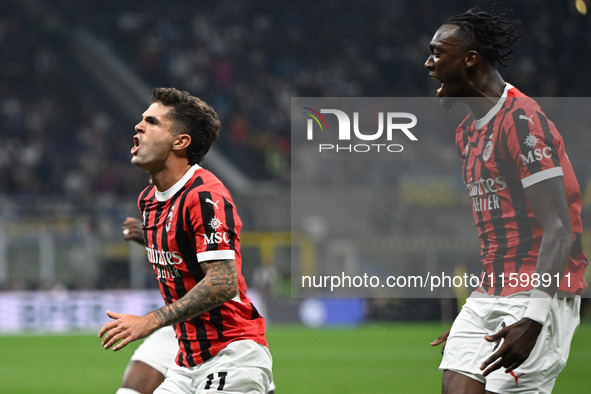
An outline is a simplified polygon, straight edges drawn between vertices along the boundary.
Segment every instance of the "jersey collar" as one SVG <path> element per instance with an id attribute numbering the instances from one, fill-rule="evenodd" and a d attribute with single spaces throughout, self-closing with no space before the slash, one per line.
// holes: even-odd
<path id="1" fill-rule="evenodd" d="M 178 181 L 171 187 L 165 191 L 161 192 L 157 190 L 155 192 L 155 196 L 157 200 L 161 202 L 166 201 L 172 197 L 191 179 L 194 174 L 196 170 L 201 168 L 197 163 L 191 167 L 189 169 L 182 177 L 179 181 Z"/>
<path id="2" fill-rule="evenodd" d="M 488 123 L 500 110 L 503 106 L 505 102 L 508 95 L 508 91 L 513 87 L 510 83 L 506 83 L 504 90 L 501 96 L 496 104 L 489 111 L 485 116 L 480 119 L 474 121 L 474 124 L 477 129 L 481 129 L 485 127 Z"/>

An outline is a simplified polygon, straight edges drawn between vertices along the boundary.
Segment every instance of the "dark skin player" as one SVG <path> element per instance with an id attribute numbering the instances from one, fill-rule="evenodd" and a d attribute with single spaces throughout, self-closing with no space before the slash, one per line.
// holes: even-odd
<path id="1" fill-rule="evenodd" d="M 441 99 L 442 106 L 449 111 L 456 102 L 463 101 L 470 107 L 475 119 L 482 118 L 497 102 L 505 87 L 505 82 L 496 66 L 486 59 L 469 41 L 465 35 L 460 34 L 458 25 L 444 24 L 437 31 L 430 42 L 430 55 L 425 63 L 431 77 L 443 83 L 436 93 Z M 564 185 L 562 177 L 556 177 L 538 183 L 525 189 L 527 197 L 536 220 L 542 226 L 544 233 L 537 263 L 538 274 L 548 273 L 552 275 L 564 272 L 573 239 Z M 496 351 L 479 366 L 485 376 L 502 367 L 507 373 L 511 372 L 526 360 L 534 347 L 542 327 L 540 323 L 524 317 L 519 321 L 502 329 L 493 335 L 484 337 L 489 342 L 503 341 Z M 447 393 L 488 393 L 483 383 L 454 371 L 446 370 L 443 374 L 442 392 Z M 434 346 L 444 344 L 449 334 L 449 330 L 430 344 Z M 539 289 L 553 296 L 556 291 L 556 285 Z M 481 98 L 476 100 L 463 100 L 463 98 Z"/>

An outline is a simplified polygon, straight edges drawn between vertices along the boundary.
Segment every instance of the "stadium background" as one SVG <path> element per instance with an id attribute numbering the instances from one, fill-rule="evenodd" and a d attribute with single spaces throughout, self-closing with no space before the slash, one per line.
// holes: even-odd
<path id="1" fill-rule="evenodd" d="M 142 248 L 122 242 L 119 225 L 126 216 L 137 216 L 136 195 L 147 183 L 147 176 L 128 163 L 134 125 L 145 108 L 151 86 L 175 86 L 199 95 L 215 107 L 223 122 L 223 133 L 205 164 L 218 174 L 233 192 L 244 225 L 243 246 L 246 280 L 264 298 L 270 321 L 270 337 L 309 335 L 303 327 L 297 334 L 282 327 L 286 324 L 300 324 L 301 300 L 290 297 L 290 247 L 313 251 L 316 245 L 305 239 L 292 246 L 290 234 L 290 98 L 298 96 L 432 96 L 437 86 L 423 69 L 431 35 L 445 18 L 476 5 L 487 7 L 491 2 L 473 1 L 335 1 L 282 3 L 269 1 L 125 1 L 10 0 L 0 3 L 0 121 L 0 327 L 3 343 L 14 343 L 17 333 L 90 332 L 103 320 L 104 307 L 149 308 L 154 299 L 154 283 Z M 591 88 L 588 72 L 591 22 L 583 0 L 499 2 L 499 8 L 510 7 L 523 23 L 521 43 L 503 76 L 530 96 L 585 97 Z M 356 327 L 346 331 L 310 331 L 319 338 L 347 333 L 335 348 L 366 333 L 360 322 L 379 324 L 378 332 L 395 332 L 401 322 L 450 320 L 455 312 L 456 300 L 375 299 L 323 301 L 330 319 L 316 324 Z M 420 207 L 421 215 L 435 217 L 442 212 L 469 224 L 469 209 L 452 160 L 448 179 L 426 175 L 417 181 L 403 175 L 393 178 L 401 190 L 393 207 L 401 224 Z M 591 173 L 588 157 L 591 132 L 569 133 L 566 142 L 584 197 L 584 223 L 590 223 Z M 399 240 L 402 233 L 419 238 L 428 234 L 436 244 L 438 233 L 414 216 L 412 229 L 392 224 L 391 239 L 401 248 L 394 252 L 417 257 L 417 251 Z M 478 254 L 474 228 L 448 229 L 459 241 L 451 249 L 463 258 Z M 453 153 L 452 131 L 424 139 L 425 149 Z M 444 248 L 434 246 L 421 251 L 418 258 L 460 258 Z M 325 362 L 338 364 L 339 352 L 318 347 L 314 351 L 335 355 Z M 345 392 L 329 388 L 339 378 L 329 378 L 317 392 Z M 585 303 L 582 320 L 589 322 L 591 312 Z M 277 353 L 290 358 L 290 353 L 276 343 Z M 289 371 L 277 372 L 289 387 Z M 109 378 L 117 384 L 120 378 L 119 369 Z M 422 392 L 393 388 L 384 392 Z M 116 364 L 125 366 L 125 356 L 118 356 Z M 302 392 L 292 386 L 281 392 Z M 383 375 L 377 382 L 394 383 Z M 587 234 L 584 250 L 591 253 Z M 421 338 L 419 347 L 434 338 Z M 379 346 L 372 360 L 380 360 Z M 441 328 L 439 323 L 419 327 Z"/>

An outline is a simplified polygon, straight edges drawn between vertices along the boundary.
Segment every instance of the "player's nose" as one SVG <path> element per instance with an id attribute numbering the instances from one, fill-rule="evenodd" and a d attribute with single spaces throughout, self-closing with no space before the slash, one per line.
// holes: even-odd
<path id="1" fill-rule="evenodd" d="M 429 56 L 425 62 L 424 65 L 425 68 L 431 71 L 432 70 L 434 66 L 433 57 L 434 56 L 430 55 Z"/>

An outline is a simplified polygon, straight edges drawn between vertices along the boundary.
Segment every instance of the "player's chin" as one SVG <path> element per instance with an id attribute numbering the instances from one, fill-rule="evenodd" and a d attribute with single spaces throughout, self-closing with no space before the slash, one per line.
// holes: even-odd
<path id="1" fill-rule="evenodd" d="M 143 168 L 144 162 L 139 156 L 135 155 L 133 155 L 130 160 L 131 164 L 132 164 L 140 168 Z"/>

